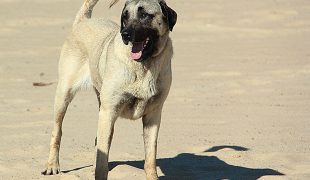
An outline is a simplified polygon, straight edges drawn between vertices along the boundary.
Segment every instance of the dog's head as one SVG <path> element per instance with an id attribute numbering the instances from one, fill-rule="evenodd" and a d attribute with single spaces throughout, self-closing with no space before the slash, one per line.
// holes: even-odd
<path id="1" fill-rule="evenodd" d="M 177 20 L 177 13 L 166 4 L 164 0 L 127 0 L 121 16 L 121 27 L 120 31 L 124 44 L 128 45 L 130 43 L 132 44 L 132 48 L 131 55 L 132 59 L 138 61 L 142 61 L 157 55 L 161 52 L 164 47 L 168 37 L 169 31 L 172 31 L 175 24 Z"/>

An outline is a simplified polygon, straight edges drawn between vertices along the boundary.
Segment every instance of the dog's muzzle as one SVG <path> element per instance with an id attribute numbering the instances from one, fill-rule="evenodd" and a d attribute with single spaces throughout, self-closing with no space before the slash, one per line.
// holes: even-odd
<path id="1" fill-rule="evenodd" d="M 122 39 L 125 45 L 128 45 L 130 41 L 132 44 L 131 56 L 133 60 L 140 61 L 142 57 L 143 53 L 143 52 L 147 46 L 150 40 L 150 39 L 147 35 L 146 30 L 140 27 L 135 27 L 129 26 L 128 28 L 124 28 L 121 33 Z"/>

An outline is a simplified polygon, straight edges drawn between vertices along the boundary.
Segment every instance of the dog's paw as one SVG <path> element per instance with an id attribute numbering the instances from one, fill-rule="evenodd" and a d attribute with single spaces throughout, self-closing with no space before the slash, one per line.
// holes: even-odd
<path id="1" fill-rule="evenodd" d="M 41 172 L 42 175 L 55 175 L 60 173 L 60 168 L 59 163 L 52 163 L 51 165 L 49 162 L 46 168 L 46 169 Z"/>

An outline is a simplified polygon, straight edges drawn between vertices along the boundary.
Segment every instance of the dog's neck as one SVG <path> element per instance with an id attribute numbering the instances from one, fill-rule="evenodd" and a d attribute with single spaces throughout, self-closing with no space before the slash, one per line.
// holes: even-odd
<path id="1" fill-rule="evenodd" d="M 158 48 L 154 53 L 152 56 L 154 58 L 155 58 L 163 53 L 164 49 L 166 48 L 169 37 L 170 32 L 168 30 L 166 33 L 159 37 L 158 41 L 157 42 L 156 47 L 158 47 Z"/>

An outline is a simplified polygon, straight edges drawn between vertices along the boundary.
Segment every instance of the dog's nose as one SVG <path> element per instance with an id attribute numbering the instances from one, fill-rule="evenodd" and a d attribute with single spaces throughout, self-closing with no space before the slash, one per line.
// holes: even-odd
<path id="1" fill-rule="evenodd" d="M 122 34 L 123 41 L 128 43 L 130 41 L 131 37 L 128 31 L 123 31 Z"/>

